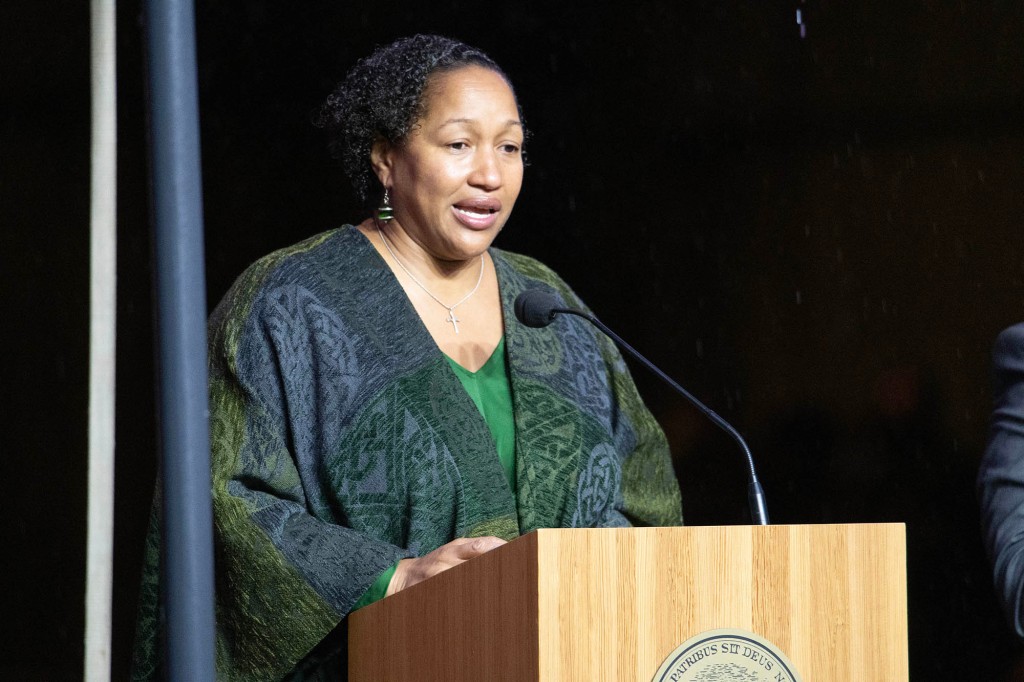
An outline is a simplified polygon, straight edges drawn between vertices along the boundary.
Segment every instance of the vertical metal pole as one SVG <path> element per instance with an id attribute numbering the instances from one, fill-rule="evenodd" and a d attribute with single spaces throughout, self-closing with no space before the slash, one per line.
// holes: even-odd
<path id="1" fill-rule="evenodd" d="M 147 0 L 146 26 L 148 48 L 153 187 L 155 229 L 160 382 L 160 415 L 164 501 L 162 535 L 164 543 L 162 580 L 166 618 L 166 672 L 168 680 L 213 681 L 215 673 L 213 571 L 205 317 L 206 313 L 194 14 L 192 0 Z"/>
<path id="2" fill-rule="evenodd" d="M 86 580 L 86 612 L 84 680 L 94 682 L 110 679 L 111 659 L 114 492 L 114 457 L 116 298 L 116 121 L 115 0 L 91 0 L 92 117 L 90 217 L 91 226 L 90 271 L 90 308 L 88 525 Z"/>

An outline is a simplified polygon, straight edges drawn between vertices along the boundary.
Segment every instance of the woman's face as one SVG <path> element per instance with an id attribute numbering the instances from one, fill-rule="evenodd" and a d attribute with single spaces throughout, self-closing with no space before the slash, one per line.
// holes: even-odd
<path id="1" fill-rule="evenodd" d="M 523 172 L 522 147 L 524 134 L 513 93 L 503 78 L 492 70 L 478 66 L 468 66 L 431 76 L 425 92 L 425 115 L 416 122 L 404 143 L 396 146 L 377 145 L 372 159 L 379 178 L 389 190 L 397 224 L 409 237 L 434 258 L 446 261 L 464 261 L 475 257 L 488 248 L 509 217 L 521 187 Z"/>

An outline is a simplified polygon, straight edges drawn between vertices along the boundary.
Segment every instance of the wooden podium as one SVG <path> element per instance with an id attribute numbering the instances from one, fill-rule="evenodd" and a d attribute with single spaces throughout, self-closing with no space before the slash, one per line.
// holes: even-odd
<path id="1" fill-rule="evenodd" d="M 883 681 L 908 680 L 905 532 L 904 524 L 858 524 L 539 530 L 350 615 L 349 625 L 349 682 L 456 681 L 650 681 L 666 657 L 680 644 L 702 632 L 724 627 L 747 630 L 771 642 L 790 660 L 804 682 Z"/>

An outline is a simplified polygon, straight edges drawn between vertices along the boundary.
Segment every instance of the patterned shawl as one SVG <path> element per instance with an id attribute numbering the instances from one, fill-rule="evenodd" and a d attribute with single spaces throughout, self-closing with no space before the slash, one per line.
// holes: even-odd
<path id="1" fill-rule="evenodd" d="M 514 496 L 506 482 L 489 430 L 384 261 L 359 231 L 347 225 L 267 256 L 243 273 L 211 316 L 209 324 L 213 510 L 217 580 L 217 662 L 219 679 L 344 679 L 344 632 L 337 625 L 380 573 L 400 559 L 424 554 L 455 538 L 492 535 L 510 539 L 538 528 L 681 524 L 680 497 L 664 435 L 641 400 L 618 350 L 585 322 L 565 315 L 545 329 L 526 328 L 513 317 L 513 301 L 522 290 L 536 287 L 557 293 L 569 306 L 584 307 L 572 291 L 553 272 L 533 259 L 491 248 L 503 307 L 507 356 L 515 409 L 517 490 Z M 158 523 L 149 536 L 135 663 L 137 680 L 158 676 Z"/>

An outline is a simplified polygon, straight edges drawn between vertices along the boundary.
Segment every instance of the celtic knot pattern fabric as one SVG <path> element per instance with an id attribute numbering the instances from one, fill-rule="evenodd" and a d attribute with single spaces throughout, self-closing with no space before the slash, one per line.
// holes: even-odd
<path id="1" fill-rule="evenodd" d="M 642 403 L 617 350 L 582 320 L 560 319 L 544 330 L 521 326 L 512 314 L 514 298 L 526 288 L 544 288 L 561 296 L 569 306 L 583 305 L 552 271 L 528 258 L 492 248 L 505 318 L 505 338 L 516 429 L 516 493 L 509 488 L 487 425 L 414 311 L 388 267 L 361 233 L 347 225 L 261 259 L 241 276 L 212 315 L 209 328 L 212 476 L 217 572 L 218 679 L 344 679 L 344 639 L 331 634 L 376 577 L 400 559 L 424 554 L 457 537 L 496 535 L 509 539 L 538 528 L 680 524 L 682 507 L 664 435 Z M 158 676 L 158 527 L 153 524 L 144 579 L 135 672 L 139 680 Z"/>
<path id="2" fill-rule="evenodd" d="M 615 509 L 621 507 L 621 464 L 619 456 L 608 444 L 599 444 L 592 452 L 585 468 L 579 477 L 576 500 L 576 507 L 571 526 L 576 527 L 629 525 L 623 517 L 615 514 Z"/>

